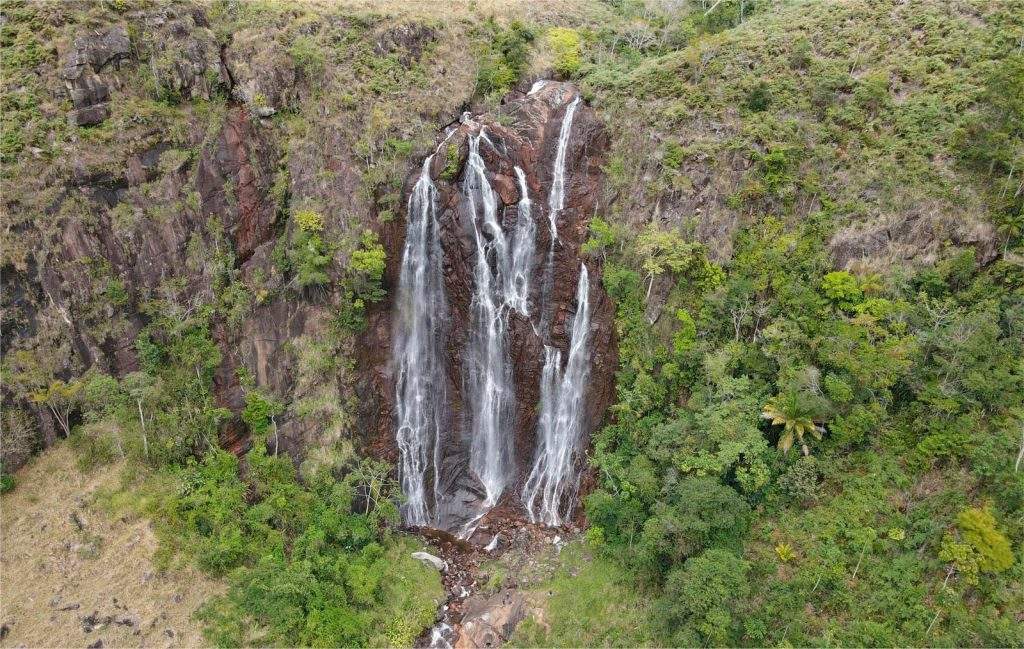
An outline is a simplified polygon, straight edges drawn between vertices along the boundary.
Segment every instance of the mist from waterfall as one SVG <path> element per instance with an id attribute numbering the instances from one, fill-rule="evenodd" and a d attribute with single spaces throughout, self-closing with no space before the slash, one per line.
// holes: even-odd
<path id="1" fill-rule="evenodd" d="M 512 370 L 507 345 L 507 316 L 513 291 L 512 263 L 509 245 L 497 217 L 497 198 L 487 179 L 484 161 L 479 154 L 480 140 L 486 138 L 482 128 L 479 134 L 469 139 L 469 150 L 463 187 L 463 192 L 468 203 L 473 226 L 473 237 L 476 251 L 473 271 L 474 291 L 471 303 L 472 321 L 466 364 L 468 391 L 467 403 L 471 417 L 470 468 L 483 485 L 485 492 L 485 507 L 493 506 L 501 495 L 509 479 L 512 451 L 512 426 L 515 401 Z"/>
<path id="2" fill-rule="evenodd" d="M 443 333 L 446 329 L 447 309 L 443 280 L 443 261 L 437 218 L 437 190 L 430 177 L 430 166 L 433 156 L 428 156 L 423 164 L 420 176 L 408 201 L 408 222 L 395 311 L 397 315 L 393 354 L 396 364 L 396 437 L 399 450 L 399 478 L 406 500 L 401 509 L 405 521 L 411 525 L 427 525 L 433 521 L 439 493 L 440 436 L 447 410 L 446 376 L 442 351 Z M 427 503 L 432 495 L 433 508 Z"/>
<path id="3" fill-rule="evenodd" d="M 573 321 L 567 362 L 563 373 L 561 369 L 562 352 L 551 345 L 545 345 L 545 362 L 542 370 L 540 413 L 537 430 L 538 445 L 533 465 L 523 489 L 522 500 L 531 522 L 557 527 L 567 521 L 575 505 L 579 482 L 579 475 L 576 469 L 581 449 L 583 400 L 590 368 L 589 334 L 590 330 L 589 286 L 587 267 L 581 263 L 579 282 L 576 295 L 577 308 Z"/>

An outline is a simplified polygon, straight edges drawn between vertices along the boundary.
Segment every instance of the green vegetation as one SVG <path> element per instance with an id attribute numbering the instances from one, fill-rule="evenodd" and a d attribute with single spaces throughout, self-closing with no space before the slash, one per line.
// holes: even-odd
<path id="1" fill-rule="evenodd" d="M 593 435 L 585 547 L 578 542 L 564 548 L 560 570 L 528 593 L 544 615 L 524 621 L 513 642 L 524 646 L 1021 646 L 1024 517 L 1020 433 L 1024 425 L 1024 4 L 1019 1 L 614 0 L 545 11 L 473 2 L 455 18 L 412 2 L 364 13 L 343 3 L 212 2 L 204 26 L 183 13 L 172 21 L 147 21 L 148 2 L 61 3 L 7 0 L 0 23 L 0 163 L 6 224 L 3 467 L 16 466 L 43 444 L 32 411 L 50 412 L 54 436 L 70 438 L 84 466 L 123 461 L 130 478 L 110 500 L 153 518 L 163 561 L 191 561 L 230 585 L 201 611 L 211 644 L 406 646 L 434 619 L 438 575 L 409 559 L 415 543 L 391 531 L 398 496 L 388 467 L 358 458 L 351 349 L 372 305 L 382 303 L 386 250 L 371 230 L 403 215 L 403 181 L 430 149 L 438 126 L 469 104 L 491 106 L 528 74 L 573 78 L 607 127 L 606 188 L 582 251 L 602 262 L 601 283 L 613 301 L 620 366 L 608 420 Z M 110 118 L 90 128 L 71 127 L 61 62 L 79 35 L 126 23 L 134 48 L 111 84 Z M 156 23 L 184 21 L 188 36 L 216 63 L 217 50 L 243 68 L 275 69 L 266 79 L 251 70 L 251 108 L 275 109 L 260 121 L 230 105 L 211 67 L 189 89 L 177 83 L 181 48 Z M 280 307 L 302 332 L 264 359 L 255 318 Z M 277 212 L 253 250 L 240 251 L 254 191 L 268 191 Z M 253 177 L 231 172 L 212 193 L 200 179 L 217 172 L 226 150 L 245 159 Z M 295 375 L 289 392 L 256 383 L 253 357 Z M 225 430 L 246 430 L 252 448 L 240 458 L 218 449 Z M 460 152 L 448 145 L 441 178 L 453 183 Z M 289 442 L 304 445 L 305 459 L 298 471 L 284 454 Z M 508 585 L 507 573 L 489 570 L 488 592 Z M 165 249 L 171 264 L 148 276 L 148 265 Z M 242 135 L 244 148 L 225 147 L 224 136 Z M 13 488 L 13 477 L 0 471 L 0 492 Z"/>
<path id="2" fill-rule="evenodd" d="M 518 21 L 512 22 L 507 28 L 500 26 L 492 20 L 485 25 L 485 29 L 490 33 L 492 39 L 482 55 L 476 83 L 476 93 L 483 96 L 500 96 L 509 90 L 518 80 L 529 62 L 529 47 L 535 36 L 533 32 Z"/>
<path id="3" fill-rule="evenodd" d="M 579 71 L 581 64 L 581 53 L 582 47 L 580 37 L 576 30 L 568 28 L 556 28 L 549 31 L 547 35 L 548 45 L 554 53 L 553 67 L 556 72 L 564 77 L 572 77 Z"/>
<path id="4" fill-rule="evenodd" d="M 176 543 L 194 553 L 200 566 L 216 574 L 230 573 L 228 593 L 211 601 L 198 614 L 208 624 L 206 637 L 216 645 L 275 644 L 294 646 L 391 646 L 409 644 L 433 618 L 442 593 L 437 573 L 410 558 L 410 543 L 387 533 L 382 524 L 395 518 L 395 484 L 381 481 L 382 467 L 367 463 L 352 469 L 341 482 L 328 473 L 308 477 L 304 485 L 298 482 L 290 459 L 270 456 L 259 443 L 248 455 L 245 479 L 241 478 L 238 459 L 222 451 L 213 451 L 200 463 L 192 463 L 182 471 L 179 494 L 163 506 L 170 510 L 168 530 Z M 356 497 L 364 483 L 370 486 L 369 494 Z"/>
<path id="5" fill-rule="evenodd" d="M 657 642 L 646 618 L 644 595 L 636 591 L 629 574 L 614 562 L 592 554 L 583 544 L 577 543 L 563 548 L 559 560 L 559 568 L 552 577 L 538 584 L 530 591 L 537 598 L 536 603 L 543 605 L 544 615 L 542 621 L 530 616 L 518 627 L 509 644 L 518 647 L 579 646 L 594 647 L 620 646 L 625 647 L 650 646 Z"/>
<path id="6" fill-rule="evenodd" d="M 1019 316 L 1024 276 L 1020 263 L 1019 197 L 1022 108 L 1018 103 L 1020 3 L 974 4 L 985 27 L 925 3 L 895 13 L 869 3 L 721 3 L 716 10 L 678 16 L 621 2 L 607 29 L 587 34 L 576 76 L 613 131 L 607 212 L 594 219 L 583 251 L 604 258 L 603 285 L 615 303 L 620 360 L 616 403 L 604 428 L 595 433 L 592 461 L 601 484 L 585 501 L 595 551 L 636 576 L 632 589 L 657 594 L 646 610 L 657 645 L 1019 645 L 1020 546 L 1024 493 L 1015 467 L 1024 401 L 1024 337 Z M 945 232 L 931 262 L 904 265 L 870 251 L 838 268 L 834 253 L 853 240 L 849 224 L 870 230 L 877 221 L 901 222 L 923 200 L 943 214 L 930 225 Z M 957 242 L 952 230 L 968 211 L 993 224 L 1003 255 L 982 261 L 980 250 Z M 723 197 L 713 205 L 737 224 L 728 234 L 707 234 L 725 222 L 690 212 L 702 199 L 691 178 L 706 175 Z M 918 29 L 929 45 L 868 47 L 867 41 L 902 43 L 902 32 Z M 913 239 L 892 249 L 919 251 Z M 963 186 L 971 186 L 970 208 L 963 205 Z M 947 52 L 975 51 L 970 61 Z"/>

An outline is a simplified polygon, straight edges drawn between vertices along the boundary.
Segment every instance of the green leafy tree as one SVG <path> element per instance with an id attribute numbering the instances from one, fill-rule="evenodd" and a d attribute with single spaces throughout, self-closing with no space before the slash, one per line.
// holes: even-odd
<path id="1" fill-rule="evenodd" d="M 761 417 L 773 425 L 782 427 L 777 445 L 784 453 L 788 452 L 795 442 L 800 444 L 803 453 L 806 457 L 811 453 L 804 437 L 811 436 L 820 441 L 825 428 L 819 424 L 823 417 L 822 406 L 816 399 L 804 393 L 794 390 L 790 390 L 775 397 L 764 406 Z"/>
<path id="2" fill-rule="evenodd" d="M 560 27 L 550 29 L 547 35 L 547 41 L 554 54 L 553 68 L 564 77 L 572 77 L 579 71 L 581 64 L 582 45 L 579 33 L 575 29 Z"/>
<path id="3" fill-rule="evenodd" d="M 839 308 L 846 310 L 853 309 L 861 300 L 863 296 L 863 291 L 856 278 L 847 271 L 834 271 L 825 275 L 822 281 L 822 289 L 828 299 Z"/>
<path id="4" fill-rule="evenodd" d="M 750 589 L 747 577 L 749 565 L 730 551 L 719 549 L 711 549 L 686 561 L 682 568 L 677 568 L 669 574 L 663 594 L 654 605 L 655 622 L 662 630 L 671 645 L 683 647 L 736 646 L 739 638 L 740 606 Z"/>

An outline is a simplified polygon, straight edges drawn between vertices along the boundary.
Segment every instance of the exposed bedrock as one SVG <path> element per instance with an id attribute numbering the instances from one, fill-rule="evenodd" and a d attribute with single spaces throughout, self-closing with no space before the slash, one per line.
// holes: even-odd
<path id="1" fill-rule="evenodd" d="M 563 371 L 568 358 L 582 262 L 589 268 L 589 373 L 579 414 L 583 434 L 575 460 L 577 476 L 584 468 L 589 435 L 600 423 L 613 396 L 617 351 L 614 337 L 613 306 L 601 286 L 599 261 L 580 256 L 590 220 L 597 210 L 608 138 L 592 108 L 578 101 L 564 148 L 564 197 L 562 210 L 552 210 L 549 202 L 554 182 L 560 132 L 569 107 L 580 94 L 572 84 L 549 82 L 530 94 L 509 97 L 500 120 L 491 114 L 465 115 L 457 126 L 450 127 L 424 170 L 416 169 L 406 182 L 406 196 L 414 196 L 414 188 L 426 173 L 436 190 L 436 233 L 441 249 L 445 316 L 439 319 L 444 383 L 433 387 L 432 395 L 444 394 L 445 411 L 439 415 L 437 448 L 427 460 L 440 466 L 438 474 L 428 467 L 425 483 L 432 511 L 428 525 L 458 533 L 493 504 L 501 515 L 526 517 L 519 500 L 538 448 L 538 421 L 546 344 L 560 351 Z M 484 505 L 488 492 L 471 458 L 471 445 L 480 425 L 473 371 L 475 323 L 479 317 L 480 236 L 491 246 L 500 237 L 510 249 L 518 241 L 523 184 L 529 197 L 529 217 L 534 223 L 532 260 L 518 286 L 526 286 L 524 305 L 499 304 L 514 398 L 498 432 L 511 444 L 499 501 Z M 373 431 L 373 450 L 396 464 L 401 458 L 396 439 L 396 382 L 401 371 L 393 349 L 402 312 L 400 282 L 408 225 L 416 219 L 406 214 L 383 233 L 388 255 L 389 305 L 374 314 L 359 350 L 362 357 L 361 389 L 364 420 Z M 502 235 L 491 232 L 485 226 L 481 195 L 475 195 L 471 148 L 479 154 Z M 502 281 L 496 252 L 487 257 L 495 281 Z M 551 212 L 558 238 L 552 242 Z"/>

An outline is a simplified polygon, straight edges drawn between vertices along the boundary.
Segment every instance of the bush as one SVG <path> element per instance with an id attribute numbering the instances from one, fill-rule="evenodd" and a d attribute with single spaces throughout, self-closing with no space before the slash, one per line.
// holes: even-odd
<path id="1" fill-rule="evenodd" d="M 547 35 L 548 43 L 554 54 L 553 68 L 556 72 L 564 77 L 572 77 L 579 71 L 581 64 L 581 55 L 582 47 L 579 33 L 574 29 L 560 27 L 551 29 Z"/>
<path id="2" fill-rule="evenodd" d="M 640 545 L 641 560 L 645 566 L 654 570 L 655 575 L 661 574 L 670 566 L 711 547 L 725 546 L 738 548 L 748 525 L 749 506 L 735 490 L 710 477 L 686 478 L 672 488 L 666 501 L 656 503 L 652 508 L 652 515 L 644 524 Z"/>
<path id="3" fill-rule="evenodd" d="M 487 26 L 494 34 L 491 44 L 481 58 L 481 64 L 477 75 L 476 92 L 481 95 L 504 94 L 516 83 L 527 66 L 529 57 L 529 45 L 534 39 L 534 33 L 518 21 L 513 21 L 507 30 L 500 27 L 491 19 Z"/>
<path id="4" fill-rule="evenodd" d="M 834 271 L 825 275 L 822 281 L 822 289 L 827 298 L 840 309 L 849 310 L 861 301 L 863 294 L 855 277 L 847 271 Z"/>
<path id="5" fill-rule="evenodd" d="M 997 527 L 996 520 L 990 508 L 972 508 L 962 511 L 957 517 L 957 525 L 963 538 L 977 553 L 979 557 L 978 565 L 981 571 L 995 573 L 1005 571 L 1014 564 L 1014 556 L 1008 539 Z"/>
<path id="6" fill-rule="evenodd" d="M 795 461 L 778 479 L 778 486 L 783 493 L 799 503 L 804 503 L 812 501 L 817 497 L 821 478 L 818 462 L 813 456 L 804 456 Z"/>
<path id="7" fill-rule="evenodd" d="M 758 82 L 749 92 L 744 102 L 745 108 L 753 112 L 763 112 L 769 108 L 771 101 L 771 94 L 768 85 L 763 82 Z"/>
<path id="8" fill-rule="evenodd" d="M 655 604 L 656 621 L 672 645 L 684 647 L 736 646 L 739 634 L 738 604 L 750 593 L 747 578 L 748 564 L 730 552 L 719 549 L 712 549 L 697 557 L 689 559 L 682 568 L 676 569 L 669 574 L 663 595 Z"/>
<path id="9" fill-rule="evenodd" d="M 295 212 L 293 216 L 296 224 L 301 231 L 308 233 L 321 233 L 324 228 L 324 218 L 319 212 L 309 209 L 302 209 Z"/>
<path id="10" fill-rule="evenodd" d="M 13 490 L 16 484 L 15 479 L 12 475 L 5 473 L 0 467 L 0 494 L 7 493 Z"/>
<path id="11" fill-rule="evenodd" d="M 385 467 L 366 462 L 358 466 L 341 482 L 328 473 L 313 474 L 305 485 L 299 483 L 291 459 L 269 455 L 264 444 L 258 440 L 248 455 L 244 477 L 237 457 L 215 448 L 200 462 L 190 463 L 181 473 L 181 487 L 169 504 L 168 535 L 194 554 L 201 568 L 215 574 L 230 573 L 228 593 L 209 601 L 198 613 L 208 642 L 219 645 L 354 646 L 408 646 L 432 620 L 443 593 L 437 573 L 409 557 L 412 543 L 389 536 L 385 524 L 394 521 L 396 488 Z M 363 501 L 354 512 L 357 492 Z"/>

